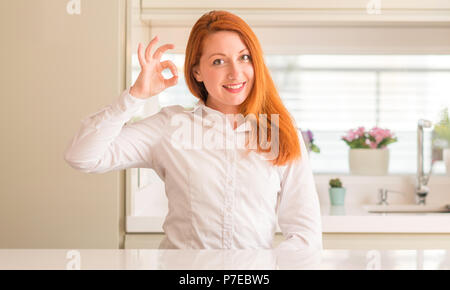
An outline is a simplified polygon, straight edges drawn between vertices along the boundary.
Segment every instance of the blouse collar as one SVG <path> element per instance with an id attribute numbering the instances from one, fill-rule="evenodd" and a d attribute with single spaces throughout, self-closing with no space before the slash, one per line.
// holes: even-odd
<path id="1" fill-rule="evenodd" d="M 205 114 L 215 114 L 219 115 L 222 119 L 226 118 L 226 114 L 223 113 L 217 110 L 211 108 L 207 106 L 206 105 L 203 100 L 199 99 L 194 105 L 195 106 L 191 109 L 186 110 L 186 112 L 189 112 L 193 114 L 198 113 L 198 110 L 204 110 L 202 111 L 207 113 Z M 241 122 L 241 124 L 233 131 L 238 132 L 244 132 L 251 131 L 251 126 L 247 126 L 245 125 L 246 123 L 245 122 Z"/>

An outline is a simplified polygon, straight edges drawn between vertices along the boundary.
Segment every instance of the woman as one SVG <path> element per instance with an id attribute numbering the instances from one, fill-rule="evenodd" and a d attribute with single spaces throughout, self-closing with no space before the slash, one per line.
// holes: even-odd
<path id="1" fill-rule="evenodd" d="M 304 141 L 297 133 L 293 120 L 283 105 L 264 62 L 261 47 L 251 28 L 240 17 L 225 11 L 211 11 L 200 18 L 192 28 L 186 49 L 185 78 L 190 91 L 200 100 L 191 111 L 179 106 L 164 107 L 159 113 L 137 122 L 125 124 L 147 99 L 176 84 L 178 77 L 176 66 L 170 61 L 159 62 L 163 52 L 174 47 L 171 43 L 159 47 L 152 56 L 151 52 L 159 38 L 154 38 L 144 51 L 139 43 L 138 52 L 141 71 L 135 83 L 112 104 L 83 120 L 81 128 L 65 153 L 65 160 L 78 171 L 99 173 L 133 167 L 153 168 L 164 182 L 169 208 L 163 227 L 166 235 L 159 248 L 225 249 L 272 248 L 277 221 L 286 239 L 276 248 L 281 249 L 322 249 L 321 220 L 318 199 Z M 161 73 L 168 67 L 174 76 L 170 79 L 164 79 Z M 245 140 L 244 146 L 236 146 L 238 140 Z"/>

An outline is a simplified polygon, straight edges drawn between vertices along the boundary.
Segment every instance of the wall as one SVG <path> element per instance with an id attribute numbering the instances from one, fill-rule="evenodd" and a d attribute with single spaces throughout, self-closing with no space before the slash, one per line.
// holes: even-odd
<path id="1" fill-rule="evenodd" d="M 80 15 L 67 15 L 66 4 L 70 1 L 54 0 L 15 0 L 0 2 L 0 33 L 2 40 L 0 59 L 0 82 L 2 89 L 0 103 L 1 144 L 0 159 L 2 165 L 0 172 L 0 248 L 118 248 L 123 245 L 124 223 L 124 172 L 115 172 L 99 175 L 91 175 L 77 172 L 64 162 L 63 153 L 70 140 L 80 125 L 81 119 L 113 101 L 125 87 L 125 22 L 126 2 L 122 0 L 81 1 L 82 7 Z"/>

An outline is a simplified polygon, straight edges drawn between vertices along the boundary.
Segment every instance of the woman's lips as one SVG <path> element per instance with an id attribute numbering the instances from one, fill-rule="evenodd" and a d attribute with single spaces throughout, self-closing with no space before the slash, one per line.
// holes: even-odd
<path id="1" fill-rule="evenodd" d="M 243 82 L 243 84 L 240 88 L 234 89 L 223 86 L 228 92 L 233 93 L 237 93 L 241 92 L 244 88 L 246 84 L 246 82 Z"/>

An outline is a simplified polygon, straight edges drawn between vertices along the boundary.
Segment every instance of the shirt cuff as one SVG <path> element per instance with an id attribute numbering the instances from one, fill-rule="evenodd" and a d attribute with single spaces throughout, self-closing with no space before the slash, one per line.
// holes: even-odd
<path id="1" fill-rule="evenodd" d="M 116 112 L 121 113 L 131 112 L 134 113 L 148 100 L 146 99 L 142 99 L 135 97 L 130 94 L 130 88 L 127 88 L 127 89 L 123 91 L 120 97 L 116 100 L 115 104 L 113 104 L 113 108 Z"/>

